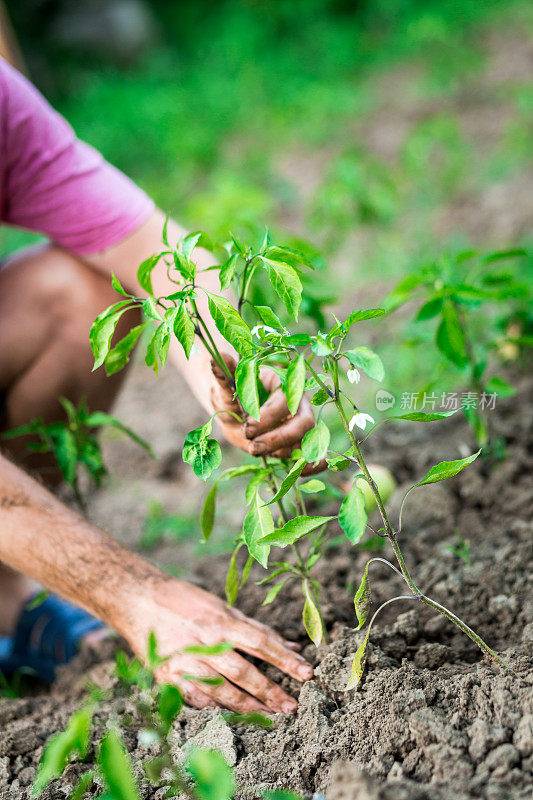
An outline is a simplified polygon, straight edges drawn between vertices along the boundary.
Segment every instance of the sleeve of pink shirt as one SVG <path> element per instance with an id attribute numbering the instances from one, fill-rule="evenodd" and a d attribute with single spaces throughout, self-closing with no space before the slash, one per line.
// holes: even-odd
<path id="1" fill-rule="evenodd" d="M 86 255 L 100 251 L 120 241 L 145 222 L 154 209 L 154 202 L 124 174 L 104 160 L 96 150 L 78 139 L 64 118 L 56 112 L 30 83 L 4 60 L 0 58 L 0 197 L 2 221 L 18 226 L 43 233 L 56 243 L 77 254 Z"/>

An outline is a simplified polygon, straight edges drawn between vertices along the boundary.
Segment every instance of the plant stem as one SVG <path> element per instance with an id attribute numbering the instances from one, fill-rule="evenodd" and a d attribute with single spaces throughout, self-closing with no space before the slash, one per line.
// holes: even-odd
<path id="1" fill-rule="evenodd" d="M 191 306 L 195 314 L 198 321 L 203 328 L 206 336 L 210 344 L 210 347 L 204 337 L 204 345 L 210 354 L 225 374 L 232 387 L 234 384 L 234 377 L 221 355 L 215 342 L 207 325 L 199 312 L 196 302 L 193 298 L 190 298 Z"/>
<path id="2" fill-rule="evenodd" d="M 357 439 L 349 429 L 349 425 L 340 400 L 336 400 L 335 404 L 351 442 L 364 475 L 370 486 L 374 496 L 384 524 L 387 537 L 393 549 L 404 579 L 414 597 L 429 606 L 452 622 L 473 641 L 477 644 L 480 649 L 495 662 L 508 670 L 513 671 L 509 665 L 493 650 L 487 645 L 485 641 L 458 617 L 442 605 L 423 594 L 416 585 L 411 576 L 396 538 L 396 533 L 391 525 L 378 489 L 368 470 Z"/>
<path id="3" fill-rule="evenodd" d="M 385 532 L 389 538 L 394 537 L 394 531 L 388 517 L 384 504 L 380 495 L 376 484 L 367 467 L 358 442 L 356 438 L 350 430 L 347 418 L 343 408 L 341 400 L 337 399 L 335 404 L 344 426 L 346 432 L 349 438 L 364 476 L 370 486 L 375 498 L 384 526 Z"/>
<path id="4" fill-rule="evenodd" d="M 303 573 L 307 576 L 308 572 L 303 558 L 296 543 L 295 542 L 292 546 L 296 554 L 299 565 Z M 267 478 L 274 496 L 277 493 L 279 487 L 275 476 L 270 471 Z M 286 511 L 281 498 L 276 501 L 282 519 L 285 524 L 289 521 L 289 517 Z M 268 469 L 269 467 L 267 460 L 265 456 L 261 456 L 261 460 L 265 468 Z"/>

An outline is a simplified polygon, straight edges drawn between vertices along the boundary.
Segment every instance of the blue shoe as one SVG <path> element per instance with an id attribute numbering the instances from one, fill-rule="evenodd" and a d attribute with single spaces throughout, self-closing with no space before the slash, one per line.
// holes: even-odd
<path id="1" fill-rule="evenodd" d="M 0 637 L 0 670 L 5 676 L 10 677 L 20 670 L 31 671 L 44 682 L 53 683 L 56 667 L 67 663 L 78 653 L 81 640 L 87 633 L 104 627 L 103 623 L 83 610 L 54 595 L 49 595 L 34 608 L 24 607 L 12 637 Z"/>

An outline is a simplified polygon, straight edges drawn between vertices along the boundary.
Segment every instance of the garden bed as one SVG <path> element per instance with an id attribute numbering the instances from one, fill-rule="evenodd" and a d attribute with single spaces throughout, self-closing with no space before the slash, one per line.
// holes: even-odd
<path id="1" fill-rule="evenodd" d="M 235 769 L 242 796 L 255 797 L 257 787 L 285 786 L 307 795 L 324 794 L 332 800 L 485 798 L 492 800 L 529 797 L 533 768 L 533 673 L 530 666 L 533 647 L 533 606 L 531 586 L 533 487 L 531 483 L 533 412 L 528 402 L 532 383 L 524 380 L 516 397 L 498 404 L 496 425 L 508 440 L 508 458 L 491 469 L 480 459 L 455 480 L 410 494 L 402 537 L 405 556 L 419 585 L 470 623 L 490 645 L 500 652 L 519 675 L 505 674 L 482 659 L 475 645 L 448 622 L 412 602 L 380 616 L 372 631 L 366 674 L 356 692 L 343 693 L 353 656 L 362 634 L 354 632 L 353 594 L 369 552 L 344 544 L 332 548 L 318 569 L 325 592 L 325 615 L 331 641 L 317 650 L 307 642 L 300 620 L 302 602 L 297 585 L 287 588 L 274 607 L 260 608 L 262 597 L 251 579 L 237 602 L 243 611 L 275 626 L 285 637 L 302 641 L 305 655 L 315 664 L 315 678 L 301 688 L 299 709 L 296 717 L 277 716 L 272 730 L 228 726 L 216 709 L 184 710 L 173 732 L 176 749 L 190 742 L 220 749 Z M 111 654 L 115 644 L 108 641 L 98 653 L 87 650 L 64 671 L 51 691 L 0 703 L 0 800 L 29 798 L 35 769 L 48 736 L 62 728 L 82 700 L 87 679 L 113 687 Z M 391 504 L 395 518 L 404 483 L 409 485 L 439 458 L 457 458 L 472 450 L 463 417 L 423 426 L 384 426 L 372 441 L 372 460 L 389 465 L 401 484 Z M 374 606 L 397 593 L 398 578 L 376 563 L 371 574 Z M 205 560 L 197 570 L 208 586 L 222 594 L 227 557 Z M 83 768 L 75 763 L 41 795 L 46 800 L 65 798 Z M 130 708 L 130 700 L 118 695 L 97 711 L 97 730 Z M 124 738 L 141 776 L 140 762 L 151 752 L 138 742 L 138 725 L 124 728 Z M 457 535 L 470 542 L 470 565 L 448 550 Z M 145 787 L 144 798 L 163 798 L 164 790 Z M 300 686 L 285 676 L 280 683 L 296 695 Z M 272 667 L 267 674 L 279 680 L 281 675 Z"/>

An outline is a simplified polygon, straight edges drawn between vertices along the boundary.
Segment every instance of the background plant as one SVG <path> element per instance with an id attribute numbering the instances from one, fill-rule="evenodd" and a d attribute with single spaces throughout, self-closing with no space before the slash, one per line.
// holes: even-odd
<path id="1" fill-rule="evenodd" d="M 442 357 L 458 371 L 463 384 L 472 394 L 471 401 L 461 406 L 479 445 L 484 446 L 493 438 L 487 406 L 491 394 L 507 397 L 515 393 L 514 387 L 505 379 L 493 371 L 498 362 L 516 360 L 521 350 L 533 344 L 531 321 L 532 291 L 527 282 L 517 277 L 517 270 L 507 266 L 510 260 L 522 265 L 527 253 L 522 248 L 481 254 L 474 250 L 463 251 L 455 255 L 447 254 L 403 279 L 390 294 L 385 303 L 390 311 L 412 300 L 420 302 L 414 321 L 421 324 L 435 319 L 434 342 Z M 497 442 L 491 441 L 493 451 Z"/>
<path id="2" fill-rule="evenodd" d="M 77 408 L 66 398 L 58 398 L 66 413 L 66 420 L 46 423 L 41 418 L 37 418 L 24 425 L 8 430 L 0 437 L 7 440 L 23 436 L 31 436 L 38 441 L 29 441 L 25 446 L 30 452 L 49 453 L 53 456 L 63 478 L 70 486 L 81 509 L 85 512 L 86 504 L 80 486 L 80 469 L 83 468 L 96 487 L 100 486 L 103 479 L 108 473 L 97 436 L 99 431 L 107 427 L 114 428 L 129 437 L 154 457 L 149 445 L 115 417 L 101 411 L 90 412 L 84 399 Z"/>
<path id="3" fill-rule="evenodd" d="M 304 437 L 301 449 L 282 459 L 262 457 L 261 462 L 223 470 L 208 493 L 202 513 L 202 532 L 207 539 L 214 528 L 216 491 L 220 482 L 247 475 L 245 503 L 248 508 L 230 563 L 226 585 L 227 602 L 233 603 L 255 560 L 268 572 L 260 584 L 280 579 L 268 592 L 264 604 L 270 604 L 290 580 L 300 581 L 304 597 L 303 623 L 312 641 L 318 645 L 325 634 L 320 608 L 321 586 L 311 573 L 320 557 L 328 524 L 335 517 L 352 545 L 359 542 L 367 527 L 388 540 L 400 568 L 384 561 L 404 579 L 411 594 L 389 599 L 371 618 L 364 639 L 355 656 L 349 687 L 355 685 L 362 675 L 369 634 L 377 613 L 394 600 L 418 600 L 444 615 L 474 641 L 492 659 L 503 666 L 503 660 L 457 616 L 419 590 L 407 567 L 398 542 L 404 502 L 414 488 L 453 477 L 475 460 L 481 451 L 462 459 L 437 464 L 405 493 L 396 527 L 391 523 L 378 487 L 367 466 L 361 447 L 376 426 L 361 440 L 353 432 L 375 422 L 348 394 L 344 374 L 351 385 L 359 383 L 361 372 L 376 381 L 382 381 L 385 369 L 378 355 L 365 345 L 350 347 L 346 343 L 354 325 L 385 315 L 381 308 L 353 311 L 343 322 L 336 319 L 328 331 L 314 334 L 294 332 L 281 321 L 269 306 L 255 306 L 247 296 L 256 272 L 264 271 L 290 316 L 296 321 L 301 301 L 300 270 L 309 265 L 298 251 L 272 244 L 267 234 L 258 250 L 233 236 L 222 248 L 227 258 L 218 268 L 221 289 L 236 288 L 234 305 L 225 297 L 207 291 L 209 311 L 220 334 L 241 356 L 233 376 L 198 309 L 195 298 L 202 289 L 197 283 L 197 269 L 192 257 L 195 246 L 210 243 L 203 232 L 190 233 L 171 248 L 164 229 L 162 238 L 166 249 L 142 263 L 137 277 L 148 298 L 138 298 L 125 291 L 114 277 L 113 285 L 126 298 L 103 311 L 92 326 L 91 339 L 96 368 L 111 361 L 114 369 L 127 359 L 142 329 L 153 320 L 159 323 L 146 344 L 145 362 L 156 371 L 166 362 L 171 335 L 177 338 L 189 358 L 196 334 L 235 391 L 243 414 L 217 411 L 206 423 L 185 436 L 183 458 L 204 482 L 221 466 L 222 454 L 218 441 L 212 437 L 213 420 L 219 413 L 229 413 L 244 422 L 246 415 L 258 420 L 265 392 L 259 377 L 259 367 L 267 365 L 278 373 L 290 413 L 295 414 L 306 389 L 314 391 L 312 402 L 318 410 L 317 423 Z M 335 516 L 309 516 L 304 496 L 325 490 L 324 483 L 316 478 L 299 484 L 305 465 L 318 463 L 327 458 L 328 470 L 353 469 L 353 484 Z M 127 310 L 141 305 L 149 318 L 111 348 L 111 339 L 118 320 Z M 354 600 L 360 628 L 366 623 L 370 601 L 368 569 L 374 559 L 369 559 Z M 345 431 L 348 447 L 340 451 L 330 449 L 330 431 L 323 417 L 329 407 L 336 412 Z M 161 262 L 177 290 L 163 298 L 154 296 L 150 274 Z M 369 526 L 363 490 L 356 484 L 359 478 L 367 483 L 375 499 L 383 526 L 376 530 Z M 433 422 L 449 416 L 451 412 L 414 412 L 382 420 Z M 271 548 L 293 548 L 294 559 L 269 562 Z M 237 567 L 237 554 L 243 546 L 249 555 L 241 577 Z M 251 329 L 246 320 L 251 316 L 256 324 Z M 277 505 L 277 520 L 270 507 Z"/>

